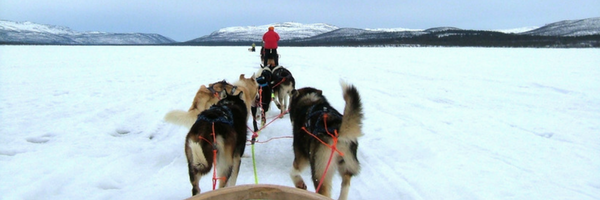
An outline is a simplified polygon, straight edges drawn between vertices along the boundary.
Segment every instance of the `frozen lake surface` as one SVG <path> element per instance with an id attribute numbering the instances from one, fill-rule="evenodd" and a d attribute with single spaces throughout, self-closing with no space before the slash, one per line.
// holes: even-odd
<path id="1" fill-rule="evenodd" d="M 297 88 L 309 86 L 321 89 L 334 107 L 341 111 L 344 105 L 339 80 L 343 79 L 357 87 L 362 97 L 365 115 L 363 135 L 359 140 L 358 158 L 362 166 L 362 172 L 352 180 L 348 199 L 600 199 L 600 49 L 428 48 L 388 48 L 280 47 L 280 63 L 294 73 Z M 259 54 L 246 51 L 247 47 L 141 47 L 81 46 L 0 46 L 0 199 L 183 199 L 192 195 L 184 149 L 185 128 L 164 122 L 163 117 L 168 111 L 176 109 L 187 110 L 199 86 L 225 79 L 233 83 L 240 74 L 251 75 L 258 70 Z M 294 186 L 289 177 L 293 156 L 291 139 L 278 139 L 255 146 L 256 150 L 259 183 Z M 291 124 L 287 115 L 268 126 L 260 135 L 259 140 L 292 135 Z M 236 183 L 254 184 L 249 145 Z M 204 193 L 212 189 L 211 174 L 202 178 L 200 186 Z M 338 198 L 341 179 L 335 175 L 332 198 Z M 279 113 L 273 104 L 267 116 L 271 119 Z M 309 191 L 314 191 L 311 181 L 307 181 Z M 308 168 L 303 177 L 310 180 Z"/>

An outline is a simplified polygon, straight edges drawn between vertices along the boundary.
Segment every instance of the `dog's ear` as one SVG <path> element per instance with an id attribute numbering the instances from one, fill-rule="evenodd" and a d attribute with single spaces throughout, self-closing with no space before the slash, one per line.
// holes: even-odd
<path id="1" fill-rule="evenodd" d="M 245 79 L 245 74 L 240 74 L 239 80 L 241 80 Z"/>
<path id="2" fill-rule="evenodd" d="M 201 91 L 210 93 L 210 92 L 206 86 L 205 85 L 201 85 L 200 90 Z"/>
<path id="3" fill-rule="evenodd" d="M 316 90 L 316 93 L 321 96 L 322 96 L 322 90 Z"/>
<path id="4" fill-rule="evenodd" d="M 222 91 L 223 89 L 223 85 L 219 83 L 214 83 L 216 84 L 212 84 L 210 87 L 213 89 L 211 90 L 218 91 Z"/>

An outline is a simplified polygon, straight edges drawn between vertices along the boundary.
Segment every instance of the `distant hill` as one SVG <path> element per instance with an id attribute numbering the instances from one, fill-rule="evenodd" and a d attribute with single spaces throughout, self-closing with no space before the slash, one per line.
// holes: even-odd
<path id="1" fill-rule="evenodd" d="M 600 34 L 600 17 L 598 18 L 593 18 L 578 20 L 568 20 L 552 23 L 530 31 L 522 33 L 528 35 L 555 36 L 580 36 L 595 35 Z"/>
<path id="2" fill-rule="evenodd" d="M 95 45 L 108 44 L 113 45 L 117 44 L 121 45 L 128 44 L 140 45 L 159 44 L 171 44 L 176 42 L 171 39 L 158 34 L 132 33 L 115 33 L 93 32 L 77 32 L 66 27 L 50 25 L 39 24 L 31 22 L 16 22 L 0 20 L 0 43 L 9 44 L 51 44 L 84 45 Z"/>
<path id="3" fill-rule="evenodd" d="M 225 28 L 215 31 L 208 35 L 189 41 L 190 42 L 228 42 L 251 41 L 262 41 L 262 35 L 265 33 L 269 26 L 277 27 L 277 32 L 283 40 L 292 40 L 313 37 L 313 36 L 329 32 L 338 29 L 338 27 L 322 23 L 310 24 L 305 24 L 290 22 L 280 23 L 257 26 L 233 27 Z"/>
<path id="4" fill-rule="evenodd" d="M 536 28 L 528 27 L 503 31 L 485 30 L 466 30 L 454 27 L 436 27 L 424 30 L 396 29 L 374 29 L 340 28 L 330 25 L 318 24 L 281 23 L 257 26 L 224 28 L 202 37 L 182 43 L 186 45 L 248 45 L 252 43 L 260 44 L 262 36 L 269 26 L 274 26 L 281 37 L 280 45 L 299 46 L 364 46 L 383 45 L 406 46 L 475 46 L 498 47 L 600 47 L 600 18 L 588 18 L 590 19 L 563 21 Z"/>

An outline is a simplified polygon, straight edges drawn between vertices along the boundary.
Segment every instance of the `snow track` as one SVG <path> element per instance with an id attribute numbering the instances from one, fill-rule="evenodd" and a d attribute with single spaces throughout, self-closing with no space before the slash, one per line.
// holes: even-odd
<path id="1" fill-rule="evenodd" d="M 344 104 L 338 80 L 343 79 L 355 85 L 361 94 L 365 117 L 358 155 L 363 170 L 352 181 L 348 199 L 600 199 L 600 85 L 600 49 L 408 48 L 302 48 L 280 47 L 281 64 L 290 70 L 296 78 L 297 88 L 309 86 L 321 89 L 334 107 L 342 112 Z M 0 199 L 184 199 L 191 194 L 183 145 L 187 129 L 163 122 L 164 114 L 173 109 L 187 110 L 199 86 L 222 80 L 233 82 L 242 74 L 253 75 L 259 64 L 259 53 L 249 53 L 245 47 L 146 47 L 70 46 L 0 46 Z M 289 177 L 293 156 L 291 138 L 283 138 L 255 145 L 259 183 L 293 186 Z M 291 135 L 291 123 L 288 114 L 260 132 L 259 141 Z M 254 184 L 249 145 L 241 166 L 237 184 Z M 211 189 L 211 176 L 201 178 L 200 187 L 204 193 Z M 339 195 L 341 180 L 336 174 L 333 184 L 333 199 Z M 308 169 L 302 173 L 310 191 L 314 191 Z M 267 119 L 273 119 L 280 112 L 272 105 Z"/>

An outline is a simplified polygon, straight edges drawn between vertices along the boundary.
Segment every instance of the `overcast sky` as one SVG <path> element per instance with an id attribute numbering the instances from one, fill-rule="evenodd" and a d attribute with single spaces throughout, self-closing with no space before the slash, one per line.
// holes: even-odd
<path id="1" fill-rule="evenodd" d="M 177 0 L 173 1 L 159 0 L 0 0 L 0 19 L 12 21 L 28 21 L 45 24 L 65 26 L 78 31 L 126 32 L 157 33 L 178 41 L 187 41 L 206 35 L 221 28 L 236 26 L 255 26 L 281 22 L 318 23 L 325 23 L 341 27 L 364 28 L 398 28 L 421 29 L 444 26 L 450 26 L 465 29 L 480 29 L 485 30 L 508 29 L 535 26 L 542 26 L 556 21 L 600 17 L 600 0 L 386 0 L 382 1 L 370 0 L 304 0 L 300 1 L 282 0 L 277 1 L 265 0 L 246 0 L 242 1 L 216 0 Z"/>

